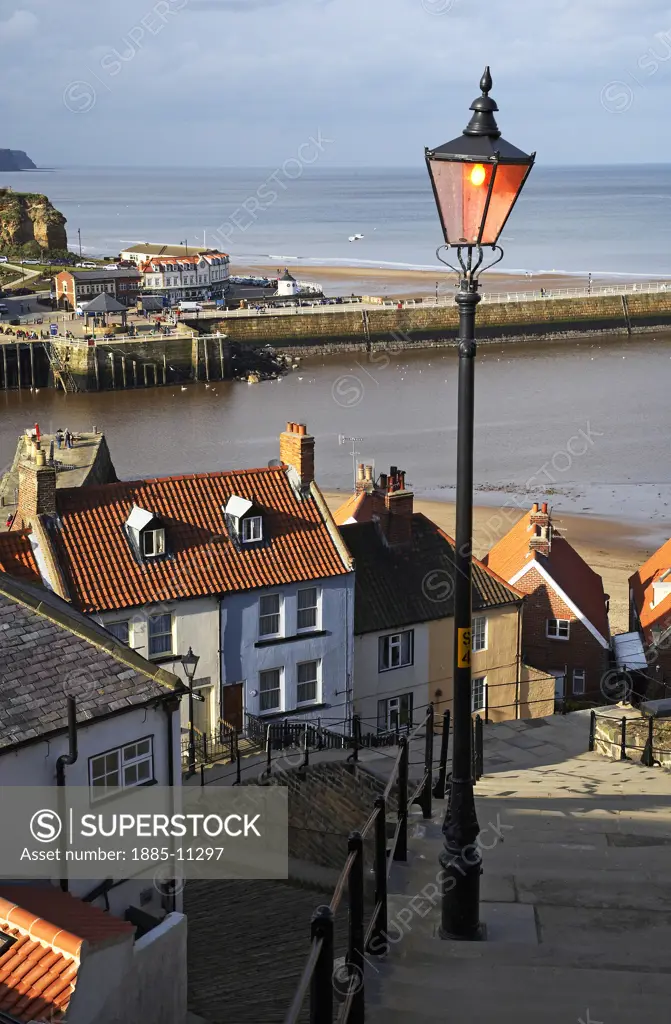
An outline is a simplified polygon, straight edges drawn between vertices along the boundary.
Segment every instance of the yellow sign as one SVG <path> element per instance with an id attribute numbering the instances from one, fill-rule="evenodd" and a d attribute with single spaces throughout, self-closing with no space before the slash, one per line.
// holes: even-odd
<path id="1" fill-rule="evenodd" d="M 460 628 L 458 631 L 458 668 L 468 668 L 471 664 L 471 628 Z"/>

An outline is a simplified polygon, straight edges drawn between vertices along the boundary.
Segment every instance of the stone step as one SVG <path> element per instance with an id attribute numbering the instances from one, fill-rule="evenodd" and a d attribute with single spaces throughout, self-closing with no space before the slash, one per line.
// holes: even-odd
<path id="1" fill-rule="evenodd" d="M 638 990 L 625 996 L 613 993 L 609 984 L 595 985 L 589 972 L 582 972 L 585 976 L 578 985 L 573 977 L 563 977 L 550 987 L 546 983 L 538 987 L 522 977 L 518 981 L 519 989 L 502 996 L 482 978 L 471 978 L 471 990 L 458 992 L 427 990 L 417 985 L 395 986 L 393 998 L 385 1002 L 370 1001 L 366 1007 L 366 1024 L 433 1024 L 449 1022 L 476 1024 L 594 1024 L 629 1024 L 633 1021 L 643 1020 L 648 1024 L 668 1024 L 668 1003 L 664 1007 L 665 997 Z"/>

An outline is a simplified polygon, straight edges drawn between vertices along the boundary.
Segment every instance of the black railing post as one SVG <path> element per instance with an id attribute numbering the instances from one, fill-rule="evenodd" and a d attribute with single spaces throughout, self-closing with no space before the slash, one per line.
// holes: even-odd
<path id="1" fill-rule="evenodd" d="M 425 737 L 424 782 L 421 795 L 420 804 L 422 810 L 423 818 L 428 819 L 432 818 L 433 752 L 434 730 L 434 707 L 432 702 L 427 712 L 425 726 L 426 730 Z"/>
<path id="2" fill-rule="evenodd" d="M 375 800 L 377 815 L 375 821 L 375 903 L 377 910 L 377 917 L 375 927 L 367 950 L 375 955 L 384 955 L 388 950 L 387 934 L 388 922 L 387 883 L 387 839 L 386 816 L 386 801 L 384 796 L 380 795 Z"/>
<path id="3" fill-rule="evenodd" d="M 207 757 L 207 734 L 203 732 L 202 737 L 202 758 L 203 762 L 207 762 L 208 758 Z"/>
<path id="4" fill-rule="evenodd" d="M 361 732 L 361 724 L 359 715 L 355 714 L 353 717 L 353 736 L 354 742 L 353 757 L 353 761 L 357 762 L 359 758 L 359 752 Z"/>
<path id="5" fill-rule="evenodd" d="M 654 719 L 650 716 L 648 723 L 648 736 L 641 759 L 641 764 L 647 767 L 653 767 L 655 763 L 653 747 L 654 737 Z"/>
<path id="6" fill-rule="evenodd" d="M 272 757 L 272 753 L 271 726 L 268 727 L 266 746 L 267 761 L 266 766 L 266 772 L 270 777 L 271 771 Z"/>
<path id="7" fill-rule="evenodd" d="M 323 748 L 323 739 L 321 725 L 321 717 L 318 717 L 317 721 L 318 737 L 318 749 L 320 752 Z"/>
<path id="8" fill-rule="evenodd" d="M 350 1024 L 364 1024 L 365 1009 L 364 988 L 364 854 L 363 839 L 360 833 L 355 831 L 350 834 L 348 842 L 349 853 L 355 853 L 355 858 L 349 876 L 349 936 L 347 958 L 350 990 L 354 989 L 349 1020 Z"/>
<path id="9" fill-rule="evenodd" d="M 621 730 L 620 753 L 620 760 L 629 760 L 626 752 L 626 731 L 627 721 L 626 717 L 622 717 L 621 722 Z"/>
<path id="10" fill-rule="evenodd" d="M 483 721 L 480 715 L 478 714 L 475 721 L 476 753 L 476 780 L 480 779 L 484 773 L 484 760 L 483 737 Z"/>
<path id="11" fill-rule="evenodd" d="M 330 907 L 323 905 L 316 909 L 311 922 L 311 940 L 323 940 L 311 982 L 310 1003 L 310 1024 L 332 1024 L 333 1016 L 333 964 L 334 942 L 334 917 Z"/>
<path id="12" fill-rule="evenodd" d="M 399 742 L 401 749 L 401 755 L 399 763 L 398 784 L 398 810 L 399 834 L 394 853 L 394 860 L 407 861 L 407 830 L 408 808 L 408 783 L 409 761 L 409 748 L 407 737 L 401 736 Z"/>
<path id="13" fill-rule="evenodd" d="M 443 719 L 440 757 L 438 778 L 432 794 L 437 799 L 444 799 L 446 791 L 447 764 L 449 741 L 450 717 L 450 711 L 446 710 L 443 715 Z"/>
<path id="14" fill-rule="evenodd" d="M 235 784 L 240 786 L 241 782 L 241 754 L 239 748 L 236 743 L 236 780 Z"/>
<path id="15" fill-rule="evenodd" d="M 471 718 L 471 748 L 470 752 L 471 756 L 471 768 L 473 783 L 477 782 L 476 748 L 475 720 Z"/>
<path id="16" fill-rule="evenodd" d="M 307 768 L 309 765 L 309 743 L 308 726 L 306 723 L 304 730 L 304 755 L 303 762 L 301 766 L 303 768 Z"/>
<path id="17" fill-rule="evenodd" d="M 590 716 L 589 747 L 589 751 L 592 752 L 595 750 L 596 726 L 596 712 L 591 709 Z"/>

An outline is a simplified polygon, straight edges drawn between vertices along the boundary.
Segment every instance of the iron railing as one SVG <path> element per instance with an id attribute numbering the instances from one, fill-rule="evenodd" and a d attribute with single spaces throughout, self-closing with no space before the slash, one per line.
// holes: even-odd
<path id="1" fill-rule="evenodd" d="M 227 759 L 234 761 L 238 759 L 238 737 L 236 731 L 220 723 L 218 731 L 210 734 L 204 733 L 197 729 L 194 730 L 195 765 L 200 766 Z M 181 735 L 181 754 L 183 764 L 189 764 L 190 735 L 188 730 Z"/>
<path id="2" fill-rule="evenodd" d="M 621 761 L 632 761 L 628 751 L 640 753 L 640 764 L 646 767 L 662 767 L 662 761 L 654 755 L 671 755 L 671 751 L 655 745 L 654 727 L 656 719 L 652 716 L 647 716 L 647 737 L 644 746 L 630 742 L 627 733 L 628 725 L 640 725 L 641 719 L 629 719 L 624 716 L 620 719 L 619 728 L 619 744 L 620 748 L 619 757 Z M 590 715 L 589 743 L 588 748 L 590 752 L 595 752 L 597 739 L 611 746 L 615 745 L 616 741 L 610 738 L 597 737 L 597 719 L 601 718 L 611 722 L 615 721 L 610 716 L 598 715 L 595 710 L 591 710 Z"/>
<path id="3" fill-rule="evenodd" d="M 387 951 L 388 894 L 387 883 L 392 862 L 407 860 L 408 809 L 414 802 L 420 805 L 424 819 L 432 817 L 434 710 L 430 704 L 426 716 L 413 734 L 400 736 L 398 752 L 384 791 L 375 799 L 374 808 L 362 830 L 352 832 L 348 839 L 347 857 L 329 905 L 318 906 L 312 918 L 310 951 L 284 1024 L 296 1024 L 308 999 L 310 1024 L 332 1024 L 335 1004 L 335 980 L 342 999 L 337 1018 L 338 1024 L 363 1024 L 365 1017 L 365 984 L 364 973 L 365 955 L 381 956 Z M 346 890 L 348 894 L 348 931 L 347 954 L 341 968 L 334 960 L 334 933 L 335 917 Z M 409 788 L 409 755 L 411 738 L 423 727 L 425 728 L 424 769 L 421 780 L 412 793 Z M 369 921 L 365 921 L 364 882 L 365 878 L 364 841 L 370 835 L 373 839 L 374 906 Z M 396 787 L 396 826 L 391 841 L 387 837 L 387 810 L 394 787 Z M 447 743 L 442 740 L 439 779 L 446 779 Z M 443 736 L 449 731 L 449 711 L 443 717 Z"/>

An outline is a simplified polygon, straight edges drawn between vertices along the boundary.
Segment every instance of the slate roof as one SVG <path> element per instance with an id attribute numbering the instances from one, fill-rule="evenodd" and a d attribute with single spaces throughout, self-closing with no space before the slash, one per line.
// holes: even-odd
<path id="1" fill-rule="evenodd" d="M 71 274 L 74 280 L 79 283 L 94 282 L 100 282 L 110 280 L 136 279 L 139 283 L 142 277 L 139 271 L 134 266 L 133 268 L 101 269 L 96 271 L 90 270 L 68 270 L 62 272 Z"/>
<path id="2" fill-rule="evenodd" d="M 112 313 L 121 312 L 128 313 L 128 308 L 107 292 L 101 292 L 93 299 L 86 304 L 86 313 L 97 312 L 108 312 Z"/>
<path id="3" fill-rule="evenodd" d="M 671 625 L 671 595 L 665 596 L 653 609 L 652 604 L 654 597 L 653 585 L 671 566 L 671 540 L 667 540 L 630 578 L 629 585 L 633 600 L 646 641 L 652 641 L 651 628 L 658 623 L 664 631 Z"/>
<path id="4" fill-rule="evenodd" d="M 257 469 L 163 478 L 59 490 L 57 494 L 59 526 L 52 531 L 53 543 L 74 603 L 86 612 L 128 608 L 172 599 L 201 597 L 336 576 L 351 571 L 348 555 L 316 484 L 300 499 L 290 484 L 286 466 Z M 123 528 L 134 504 L 154 513 L 165 528 L 167 557 L 145 562 L 137 561 Z M 222 509 L 233 494 L 251 501 L 263 518 L 263 544 L 246 547 L 236 545 L 229 534 Z"/>
<path id="5" fill-rule="evenodd" d="M 33 582 L 40 583 L 41 579 L 27 531 L 17 529 L 6 533 L 0 533 L 0 573 L 6 573 L 14 577 Z"/>
<path id="6" fill-rule="evenodd" d="M 77 698 L 77 717 L 81 723 L 182 691 L 183 685 L 174 675 L 150 663 L 111 636 L 106 630 L 75 610 L 49 591 L 0 574 L 0 751 L 67 728 L 67 696 Z"/>
<path id="7" fill-rule="evenodd" d="M 0 945 L 3 934 L 15 940 L 4 953 L 0 953 L 0 1010 L 20 1022 L 44 1020 L 55 1021 L 63 1020 L 76 985 L 82 956 L 94 949 L 129 940 L 134 935 L 134 926 L 49 885 L 39 886 L 0 886 Z"/>
<path id="8" fill-rule="evenodd" d="M 341 533 L 355 561 L 356 578 L 355 591 L 355 631 L 358 635 L 452 616 L 454 612 L 454 541 L 422 513 L 414 513 L 412 519 L 412 545 L 392 549 L 383 544 L 376 523 L 368 522 L 341 526 Z M 475 558 L 473 564 L 473 611 L 520 602 L 523 596 Z"/>
<path id="9" fill-rule="evenodd" d="M 534 560 L 541 565 L 607 643 L 610 636 L 609 623 L 602 577 L 592 570 L 566 539 L 553 530 L 550 552 L 547 556 L 529 548 L 529 541 L 534 529 L 530 519 L 531 511 L 523 516 L 512 528 L 490 551 L 485 557 L 486 564 L 506 580 L 513 579 L 517 573 Z M 524 589 L 523 583 L 520 579 L 520 588 Z"/>

